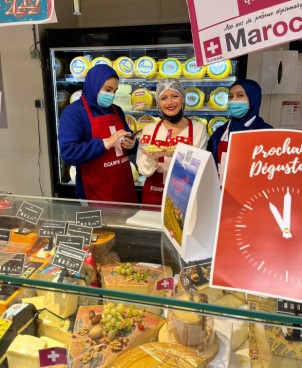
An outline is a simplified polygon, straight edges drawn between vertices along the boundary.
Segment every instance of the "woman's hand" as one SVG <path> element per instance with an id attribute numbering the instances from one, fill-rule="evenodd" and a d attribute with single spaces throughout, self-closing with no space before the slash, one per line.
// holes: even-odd
<path id="1" fill-rule="evenodd" d="M 125 136 L 124 137 L 124 138 L 121 143 L 121 146 L 126 149 L 131 149 L 135 146 L 136 140 L 135 136 L 133 139 L 132 139 L 128 137 L 132 134 L 128 132 L 127 132 Z"/>
<path id="2" fill-rule="evenodd" d="M 123 145 L 124 137 L 129 133 L 124 130 L 119 130 L 114 133 L 108 138 L 104 139 L 104 144 L 106 149 L 108 150 L 116 145 L 116 144 L 120 139 L 121 143 L 121 146 L 124 147 Z"/>

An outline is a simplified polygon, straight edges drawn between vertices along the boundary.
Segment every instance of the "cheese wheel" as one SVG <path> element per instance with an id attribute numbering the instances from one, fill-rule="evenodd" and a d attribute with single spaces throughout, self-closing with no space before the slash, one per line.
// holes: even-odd
<path id="1" fill-rule="evenodd" d="M 229 91 L 227 88 L 223 87 L 218 87 L 210 93 L 210 97 L 209 99 L 208 106 L 213 108 L 216 110 L 225 110 L 227 109 L 228 101 L 228 95 Z"/>
<path id="2" fill-rule="evenodd" d="M 90 60 L 87 58 L 82 56 L 78 56 L 73 59 L 72 60 L 70 63 L 70 68 L 71 74 L 75 77 L 80 78 L 84 78 L 90 68 Z"/>
<path id="3" fill-rule="evenodd" d="M 209 121 L 208 128 L 208 132 L 209 136 L 211 136 L 217 128 L 221 126 L 227 122 L 228 120 L 227 118 L 223 117 L 215 117 Z"/>
<path id="4" fill-rule="evenodd" d="M 205 125 L 206 127 L 208 123 L 207 119 L 196 116 L 190 116 L 189 118 L 190 120 L 199 122 Z"/>
<path id="5" fill-rule="evenodd" d="M 146 125 L 150 123 L 154 123 L 157 122 L 156 118 L 150 115 L 142 115 L 137 121 L 137 130 L 139 130 L 143 129 Z"/>
<path id="6" fill-rule="evenodd" d="M 124 56 L 122 56 L 115 60 L 113 64 L 113 67 L 117 73 L 120 77 L 128 78 L 132 78 L 134 74 L 134 64 L 132 59 L 128 57 Z"/>
<path id="7" fill-rule="evenodd" d="M 207 69 L 207 67 L 206 66 L 198 67 L 196 64 L 196 57 L 189 59 L 184 63 L 183 70 L 183 75 L 187 78 L 193 78 L 200 79 L 204 77 L 206 73 Z"/>
<path id="8" fill-rule="evenodd" d="M 228 77 L 232 70 L 232 64 L 230 60 L 229 59 L 225 59 L 227 60 L 217 62 L 209 65 L 207 65 L 207 73 L 210 78 L 217 79 L 223 79 Z"/>
<path id="9" fill-rule="evenodd" d="M 155 59 L 151 57 L 145 56 L 143 56 L 136 60 L 134 64 L 135 75 L 141 78 L 144 78 L 149 79 L 154 77 L 157 71 L 157 63 Z"/>
<path id="10" fill-rule="evenodd" d="M 205 97 L 204 92 L 202 92 L 199 88 L 191 87 L 185 89 L 185 95 L 186 95 L 185 99 L 186 105 L 186 109 L 191 110 L 196 110 L 201 109 L 204 103 L 204 99 Z"/>
<path id="11" fill-rule="evenodd" d="M 70 100 L 70 93 L 64 90 L 59 90 L 57 93 L 57 101 L 58 107 L 59 109 L 63 109 L 69 104 Z"/>
<path id="12" fill-rule="evenodd" d="M 112 67 L 112 62 L 109 58 L 103 57 L 98 57 L 94 58 L 91 62 L 91 67 L 96 66 L 94 65 L 105 64 L 109 66 Z"/>
<path id="13" fill-rule="evenodd" d="M 155 368 L 159 367 L 164 368 L 205 368 L 206 364 L 200 356 L 192 350 L 179 344 L 162 342 L 150 342 L 134 348 L 125 352 L 114 361 L 111 366 L 113 368 L 143 368 L 141 367 Z"/>
<path id="14" fill-rule="evenodd" d="M 79 91 L 75 91 L 70 97 L 70 101 L 68 102 L 72 103 L 81 98 L 82 92 L 82 90 L 77 90 Z"/>
<path id="15" fill-rule="evenodd" d="M 159 73 L 161 78 L 179 78 L 182 74 L 183 67 L 181 63 L 178 59 L 174 58 L 167 58 L 160 63 L 159 68 Z"/>
<path id="16" fill-rule="evenodd" d="M 146 88 L 138 88 L 132 93 L 131 98 L 132 107 L 136 110 L 139 111 L 143 111 L 149 108 L 153 105 L 153 96 L 151 92 Z"/>
<path id="17" fill-rule="evenodd" d="M 137 122 L 135 118 L 131 115 L 125 115 L 125 118 L 128 125 L 133 132 L 136 132 L 137 130 Z"/>
<path id="18" fill-rule="evenodd" d="M 64 71 L 64 65 L 61 59 L 57 58 L 55 58 L 54 61 L 54 67 L 57 79 L 58 78 L 59 78 L 63 77 Z"/>

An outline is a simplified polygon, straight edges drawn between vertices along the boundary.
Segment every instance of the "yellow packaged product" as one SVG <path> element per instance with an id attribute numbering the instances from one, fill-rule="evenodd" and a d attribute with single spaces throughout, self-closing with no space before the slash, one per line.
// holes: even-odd
<path id="1" fill-rule="evenodd" d="M 211 119 L 208 124 L 208 132 L 209 136 L 211 136 L 217 128 L 224 124 L 228 121 L 228 119 L 224 117 L 216 117 L 212 119 Z"/>
<path id="2" fill-rule="evenodd" d="M 77 90 L 79 91 L 75 91 L 70 97 L 70 103 L 72 103 L 81 98 L 82 92 L 82 90 Z"/>
<path id="3" fill-rule="evenodd" d="M 78 56 L 73 59 L 72 60 L 70 63 L 70 71 L 73 76 L 79 78 L 84 78 L 90 68 L 90 60 L 87 58 L 82 56 Z"/>
<path id="4" fill-rule="evenodd" d="M 91 62 L 91 67 L 92 67 L 99 64 L 105 64 L 111 67 L 112 67 L 112 62 L 109 58 L 105 57 L 98 57 L 94 58 Z"/>
<path id="5" fill-rule="evenodd" d="M 210 78 L 217 79 L 223 79 L 227 78 L 230 74 L 232 70 L 232 64 L 230 60 L 228 59 L 221 61 L 208 65 L 207 66 L 207 73 Z"/>
<path id="6" fill-rule="evenodd" d="M 131 115 L 125 115 L 125 118 L 128 125 L 133 132 L 136 132 L 137 130 L 137 122 L 135 118 Z"/>
<path id="7" fill-rule="evenodd" d="M 227 109 L 228 101 L 228 95 L 229 91 L 227 88 L 223 87 L 219 87 L 215 89 L 210 93 L 209 103 L 208 101 L 208 106 L 213 108 L 216 110 L 223 110 L 223 111 Z"/>
<path id="8" fill-rule="evenodd" d="M 203 92 L 198 88 L 195 87 L 185 88 L 186 99 L 185 97 L 186 103 L 186 109 L 189 110 L 196 110 L 201 109 L 204 103 L 205 96 Z"/>
<path id="9" fill-rule="evenodd" d="M 206 66 L 198 67 L 196 64 L 196 58 L 194 57 L 189 59 L 184 63 L 183 68 L 183 74 L 186 78 L 193 79 L 200 79 L 204 77 L 206 73 L 207 69 L 207 67 Z"/>
<path id="10" fill-rule="evenodd" d="M 135 61 L 134 65 L 135 75 L 141 78 L 144 78 L 149 79 L 154 77 L 157 71 L 157 63 L 155 59 L 151 57 L 146 56 L 142 56 Z"/>
<path id="11" fill-rule="evenodd" d="M 207 119 L 196 116 L 190 116 L 189 119 L 193 121 L 197 121 L 205 125 L 206 127 L 208 123 Z"/>
<path id="12" fill-rule="evenodd" d="M 161 78 L 178 78 L 182 75 L 183 69 L 182 63 L 177 59 L 175 58 L 167 58 L 160 63 L 159 68 L 159 73 Z"/>
<path id="13" fill-rule="evenodd" d="M 120 57 L 114 61 L 113 66 L 113 67 L 119 76 L 125 78 L 132 78 L 134 75 L 134 64 L 132 59 L 126 56 L 122 56 Z"/>
<path id="14" fill-rule="evenodd" d="M 150 123 L 154 123 L 157 122 L 156 118 L 150 115 L 144 115 L 140 117 L 137 122 L 137 130 L 139 130 L 143 129 L 146 125 Z"/>
<path id="15" fill-rule="evenodd" d="M 146 88 L 139 88 L 134 91 L 133 92 L 131 96 L 131 103 L 133 108 L 137 111 L 143 111 L 149 108 L 153 105 L 153 96 L 151 92 Z"/>

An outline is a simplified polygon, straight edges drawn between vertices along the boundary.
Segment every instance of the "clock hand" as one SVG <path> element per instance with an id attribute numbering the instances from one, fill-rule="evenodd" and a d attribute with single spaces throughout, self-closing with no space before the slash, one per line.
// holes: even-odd
<path id="1" fill-rule="evenodd" d="M 279 227 L 283 234 L 283 237 L 288 238 L 292 237 L 291 233 L 289 231 L 287 232 L 284 231 L 286 227 L 282 218 L 277 208 L 271 203 L 269 203 L 269 207 Z"/>
<path id="2" fill-rule="evenodd" d="M 285 228 L 284 228 L 283 232 L 286 231 L 284 232 L 290 233 L 291 214 L 291 196 L 289 192 L 289 190 L 287 187 L 287 192 L 284 197 L 283 214 L 283 220 Z"/>

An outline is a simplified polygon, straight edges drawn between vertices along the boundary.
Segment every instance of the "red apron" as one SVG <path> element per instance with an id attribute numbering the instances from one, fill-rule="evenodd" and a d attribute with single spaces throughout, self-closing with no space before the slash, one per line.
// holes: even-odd
<path id="1" fill-rule="evenodd" d="M 162 201 L 162 197 L 164 188 L 164 180 L 163 173 L 156 171 L 151 177 L 147 177 L 143 187 L 142 198 L 142 203 L 144 204 L 161 205 Z M 188 137 L 181 136 L 177 136 L 177 138 L 170 138 L 168 135 L 164 141 L 156 139 L 159 129 L 163 121 L 158 122 L 156 126 L 150 142 L 151 145 L 166 146 L 166 147 L 175 145 L 179 142 L 186 143 L 192 146 L 193 142 L 193 126 L 192 121 L 188 118 L 188 128 L 189 132 Z M 158 161 L 160 162 L 164 162 L 165 157 L 161 157 Z"/>
<path id="2" fill-rule="evenodd" d="M 86 199 L 92 200 L 118 202 L 137 203 L 137 197 L 129 159 L 126 151 L 118 144 L 107 151 L 98 158 L 87 163 L 81 165 L 81 173 Z M 105 139 L 109 137 L 116 131 L 124 129 L 123 124 L 116 110 L 114 108 L 114 114 L 110 114 L 103 116 L 94 117 L 91 112 L 86 100 L 82 95 L 82 100 L 90 121 L 92 132 L 92 138 Z"/>
<path id="3" fill-rule="evenodd" d="M 228 147 L 228 141 L 220 141 L 218 145 L 217 156 L 218 172 L 220 184 L 220 186 L 222 186 L 224 175 L 225 168 L 226 162 L 226 155 Z"/>

